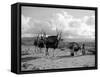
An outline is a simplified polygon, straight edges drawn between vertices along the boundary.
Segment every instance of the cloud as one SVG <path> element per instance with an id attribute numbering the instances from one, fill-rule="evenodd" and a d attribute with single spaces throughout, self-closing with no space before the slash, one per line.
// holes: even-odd
<path id="1" fill-rule="evenodd" d="M 88 16 L 85 18 L 84 16 L 85 23 L 88 25 L 95 25 L 95 16 L 91 15 L 93 16 Z"/>
<path id="2" fill-rule="evenodd" d="M 30 27 L 29 23 L 31 18 L 32 17 L 26 17 L 23 15 L 21 15 L 21 20 L 22 22 L 21 23 L 22 27 L 21 25 L 22 29 L 22 34 L 26 32 Z"/>
<path id="3" fill-rule="evenodd" d="M 25 17 L 23 14 L 22 17 L 22 37 L 27 37 L 34 36 L 34 35 L 42 32 L 46 32 L 47 35 L 53 35 L 57 34 L 55 30 L 53 30 L 54 26 L 55 25 L 51 25 L 53 24 L 48 20 L 47 21 L 45 20 L 46 21 L 42 20 L 36 19 L 29 17 Z"/>
<path id="4" fill-rule="evenodd" d="M 62 26 L 62 29 L 61 27 L 59 28 L 63 30 L 63 36 L 67 37 L 68 38 L 94 38 L 95 37 L 94 33 L 95 35 L 95 17 L 93 16 L 83 16 L 83 18 L 76 18 L 71 15 L 70 15 L 66 12 L 62 11 L 61 13 L 57 13 L 55 17 L 56 17 L 54 21 L 58 24 L 62 24 L 59 26 Z"/>
<path id="5" fill-rule="evenodd" d="M 22 25 L 28 24 L 29 20 L 30 22 L 30 17 L 25 17 L 23 14 L 22 16 Z"/>
<path id="6" fill-rule="evenodd" d="M 35 34 L 40 33 L 42 31 L 46 32 L 47 35 L 55 35 L 57 34 L 56 30 L 61 31 L 63 32 L 62 36 L 65 38 L 91 38 L 91 39 L 95 38 L 95 17 L 94 15 L 90 16 L 84 16 L 81 18 L 76 18 L 73 16 L 64 11 L 63 11 L 53 14 L 53 17 L 49 19 L 45 20 L 41 20 L 32 18 L 30 17 L 24 17 L 26 16 L 22 15 L 22 32 L 23 36 L 31 36 Z"/>

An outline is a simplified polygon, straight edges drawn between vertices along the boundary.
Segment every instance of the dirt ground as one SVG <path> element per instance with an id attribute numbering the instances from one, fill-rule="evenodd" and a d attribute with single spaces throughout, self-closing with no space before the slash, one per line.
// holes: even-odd
<path id="1" fill-rule="evenodd" d="M 72 57 L 71 55 L 70 57 L 70 50 L 68 49 L 66 49 L 62 51 L 59 49 L 54 50 L 50 49 L 49 50 L 49 56 L 46 56 L 45 53 L 45 49 L 42 49 L 41 52 L 37 51 L 38 52 L 35 52 L 35 48 L 32 46 L 27 46 L 29 47 L 22 46 L 22 52 L 26 51 L 21 57 L 21 69 L 22 71 L 33 70 L 38 70 L 53 69 L 65 68 L 69 68 L 84 67 L 90 67 L 95 66 L 95 55 L 89 55 L 91 54 L 83 55 L 81 54 L 81 50 L 80 52 L 79 50 L 77 55 Z"/>

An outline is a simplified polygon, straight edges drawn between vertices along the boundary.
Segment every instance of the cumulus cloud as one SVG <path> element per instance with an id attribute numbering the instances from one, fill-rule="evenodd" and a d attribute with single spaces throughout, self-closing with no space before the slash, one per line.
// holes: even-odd
<path id="1" fill-rule="evenodd" d="M 91 16 L 84 16 L 83 18 L 83 22 L 87 24 L 88 25 L 93 25 L 91 26 L 95 25 L 95 16 L 93 15 Z"/>
<path id="2" fill-rule="evenodd" d="M 23 14 L 22 17 L 22 37 L 30 37 L 42 32 L 46 32 L 47 35 L 54 35 L 57 33 L 55 32 L 57 31 L 53 30 L 54 26 L 48 19 L 48 21 L 44 20 L 46 21 L 42 20 L 36 19 L 29 17 L 25 17 Z"/>
<path id="3" fill-rule="evenodd" d="M 95 35 L 95 19 L 94 18 L 96 17 L 92 16 L 83 16 L 85 17 L 78 19 L 80 18 L 76 18 L 70 15 L 66 12 L 60 12 L 62 13 L 57 13 L 56 16 L 56 20 L 57 24 L 61 24 L 62 28 L 61 27 L 59 28 L 63 30 L 63 33 L 65 37 L 70 38 L 94 38 L 95 37 L 94 33 Z"/>
<path id="4" fill-rule="evenodd" d="M 46 35 L 53 35 L 57 34 L 56 30 L 58 29 L 58 30 L 63 32 L 63 35 L 62 36 L 66 38 L 95 38 L 95 17 L 94 15 L 90 16 L 84 16 L 81 18 L 76 18 L 73 16 L 64 11 L 61 11 L 61 12 L 53 14 L 53 17 L 47 20 L 42 20 L 36 19 L 29 17 L 24 17 L 26 16 L 22 15 L 22 33 L 24 37 L 26 33 L 26 36 L 28 36 L 28 34 L 31 36 L 34 34 L 38 33 L 42 31 L 44 31 L 48 34 Z"/>
<path id="5" fill-rule="evenodd" d="M 22 27 L 21 25 L 22 30 L 22 34 L 26 32 L 30 27 L 29 23 L 31 18 L 32 17 L 26 17 L 23 15 L 21 15 L 21 23 Z"/>

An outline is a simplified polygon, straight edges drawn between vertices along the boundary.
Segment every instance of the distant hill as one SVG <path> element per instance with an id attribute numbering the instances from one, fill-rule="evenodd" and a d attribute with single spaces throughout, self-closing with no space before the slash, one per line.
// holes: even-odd
<path id="1" fill-rule="evenodd" d="M 37 37 L 25 37 L 21 38 L 21 41 L 22 45 L 33 45 L 34 41 L 36 38 Z"/>
<path id="2" fill-rule="evenodd" d="M 71 39 L 68 38 L 64 39 L 65 41 L 72 42 L 74 41 L 75 42 L 95 42 L 95 40 L 91 39 Z"/>
<path id="3" fill-rule="evenodd" d="M 83 44 L 83 42 L 86 46 L 90 46 L 94 47 L 95 45 L 95 41 L 94 40 L 86 39 L 88 40 L 84 39 L 64 39 L 60 44 L 60 46 L 65 46 L 70 42 L 76 42 L 80 44 Z M 21 41 L 22 45 L 33 45 L 34 43 L 34 39 L 35 41 L 36 37 L 23 37 Z"/>

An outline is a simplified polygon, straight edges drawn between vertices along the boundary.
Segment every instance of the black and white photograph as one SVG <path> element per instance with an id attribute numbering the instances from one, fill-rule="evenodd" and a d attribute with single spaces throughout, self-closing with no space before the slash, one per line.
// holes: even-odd
<path id="1" fill-rule="evenodd" d="M 44 7 L 38 7 L 26 6 L 22 6 L 21 9 L 21 71 L 29 71 L 42 70 L 57 69 L 74 68 L 91 67 L 95 67 L 96 50 L 95 46 L 96 42 L 95 37 L 96 39 L 95 26 L 95 10 L 80 9 L 62 8 L 56 8 L 48 7 L 50 8 Z"/>

